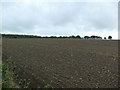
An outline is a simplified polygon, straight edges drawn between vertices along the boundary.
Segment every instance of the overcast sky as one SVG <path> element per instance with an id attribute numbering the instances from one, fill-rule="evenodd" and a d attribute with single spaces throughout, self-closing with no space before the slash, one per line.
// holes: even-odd
<path id="1" fill-rule="evenodd" d="M 58 36 L 63 35 L 61 36 L 78 35 L 82 36 L 89 35 L 87 36 L 96 35 L 104 37 L 108 37 L 110 35 L 115 39 L 119 38 L 118 37 L 118 3 L 116 2 L 105 2 L 101 3 L 97 2 L 34 2 L 30 3 L 22 2 L 1 2 L 0 4 L 3 7 L 1 13 L 2 11 L 2 33 L 7 33 L 26 34 L 31 34 L 45 36 L 50 36 L 54 35 Z"/>

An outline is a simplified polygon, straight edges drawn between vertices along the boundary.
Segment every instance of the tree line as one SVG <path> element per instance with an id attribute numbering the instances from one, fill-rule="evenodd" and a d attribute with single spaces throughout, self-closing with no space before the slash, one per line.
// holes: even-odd
<path id="1" fill-rule="evenodd" d="M 87 36 L 81 37 L 80 35 L 76 35 L 75 37 L 75 35 L 69 36 L 44 36 L 30 35 L 26 35 L 12 34 L 2 34 L 2 38 L 73 38 L 86 39 L 102 39 L 102 37 L 93 35 L 91 36 Z M 112 39 L 112 36 L 108 36 L 108 39 Z M 103 38 L 106 39 L 106 37 Z"/>

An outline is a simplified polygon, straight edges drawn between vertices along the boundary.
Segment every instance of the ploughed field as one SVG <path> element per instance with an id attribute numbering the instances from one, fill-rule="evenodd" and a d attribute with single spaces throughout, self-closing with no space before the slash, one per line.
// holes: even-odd
<path id="1" fill-rule="evenodd" d="M 38 88 L 36 87 L 41 87 L 48 84 L 52 86 L 53 87 L 62 88 L 60 87 L 69 88 L 98 88 L 96 87 L 105 88 L 114 88 L 118 87 L 118 41 L 110 40 L 95 40 L 75 39 L 47 39 L 43 38 L 41 39 L 3 39 L 2 43 L 3 47 L 3 61 L 14 62 L 15 62 L 16 66 L 16 70 L 21 78 L 26 79 L 27 79 L 29 83 L 29 87 Z"/>

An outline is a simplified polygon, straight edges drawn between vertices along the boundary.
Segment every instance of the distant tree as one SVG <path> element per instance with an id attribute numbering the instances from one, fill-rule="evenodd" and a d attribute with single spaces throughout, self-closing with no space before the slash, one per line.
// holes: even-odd
<path id="1" fill-rule="evenodd" d="M 113 36 L 108 36 L 108 40 L 109 38 L 111 41 L 112 37 Z"/>
<path id="2" fill-rule="evenodd" d="M 67 36 L 63 36 L 63 38 L 69 38 Z"/>
<path id="3" fill-rule="evenodd" d="M 94 39 L 97 37 L 94 35 L 92 35 L 91 38 Z"/>
<path id="4" fill-rule="evenodd" d="M 98 36 L 95 37 L 98 39 L 102 39 L 102 37 Z"/>
<path id="5" fill-rule="evenodd" d="M 48 36 L 44 36 L 44 38 L 48 38 Z"/>
<path id="6" fill-rule="evenodd" d="M 60 38 L 62 38 L 62 36 L 57 37 Z"/>
<path id="7" fill-rule="evenodd" d="M 77 38 L 81 38 L 78 34 L 76 37 Z"/>
<path id="8" fill-rule="evenodd" d="M 41 38 L 41 36 L 31 35 L 24 35 L 12 34 L 2 34 L 3 38 Z"/>
<path id="9" fill-rule="evenodd" d="M 75 36 L 73 35 L 71 36 L 68 37 L 70 38 L 75 38 Z"/>
<path id="10" fill-rule="evenodd" d="M 55 36 L 50 36 L 50 38 L 58 38 Z"/>
<path id="11" fill-rule="evenodd" d="M 102 39 L 102 37 L 93 35 L 89 38 L 94 39 Z"/>
<path id="12" fill-rule="evenodd" d="M 72 38 L 72 36 L 69 36 L 69 38 Z"/>
<path id="13" fill-rule="evenodd" d="M 103 38 L 106 39 L 106 37 Z"/>
<path id="14" fill-rule="evenodd" d="M 84 36 L 84 39 L 89 39 L 91 37 L 87 36 Z"/>

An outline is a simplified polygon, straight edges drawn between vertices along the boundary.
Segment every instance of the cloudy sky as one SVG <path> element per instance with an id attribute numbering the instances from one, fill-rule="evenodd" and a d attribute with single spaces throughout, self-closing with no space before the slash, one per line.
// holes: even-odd
<path id="1" fill-rule="evenodd" d="M 110 35 L 115 39 L 119 38 L 118 37 L 118 3 L 116 2 L 1 2 L 0 5 L 2 6 L 2 10 L 0 10 L 0 13 L 2 13 L 2 33 L 8 33 L 25 34 L 29 34 L 45 36 L 54 36 L 52 35 L 61 36 L 78 35 L 82 36 L 89 35 L 87 36 L 96 35 L 104 37 L 108 37 Z"/>

